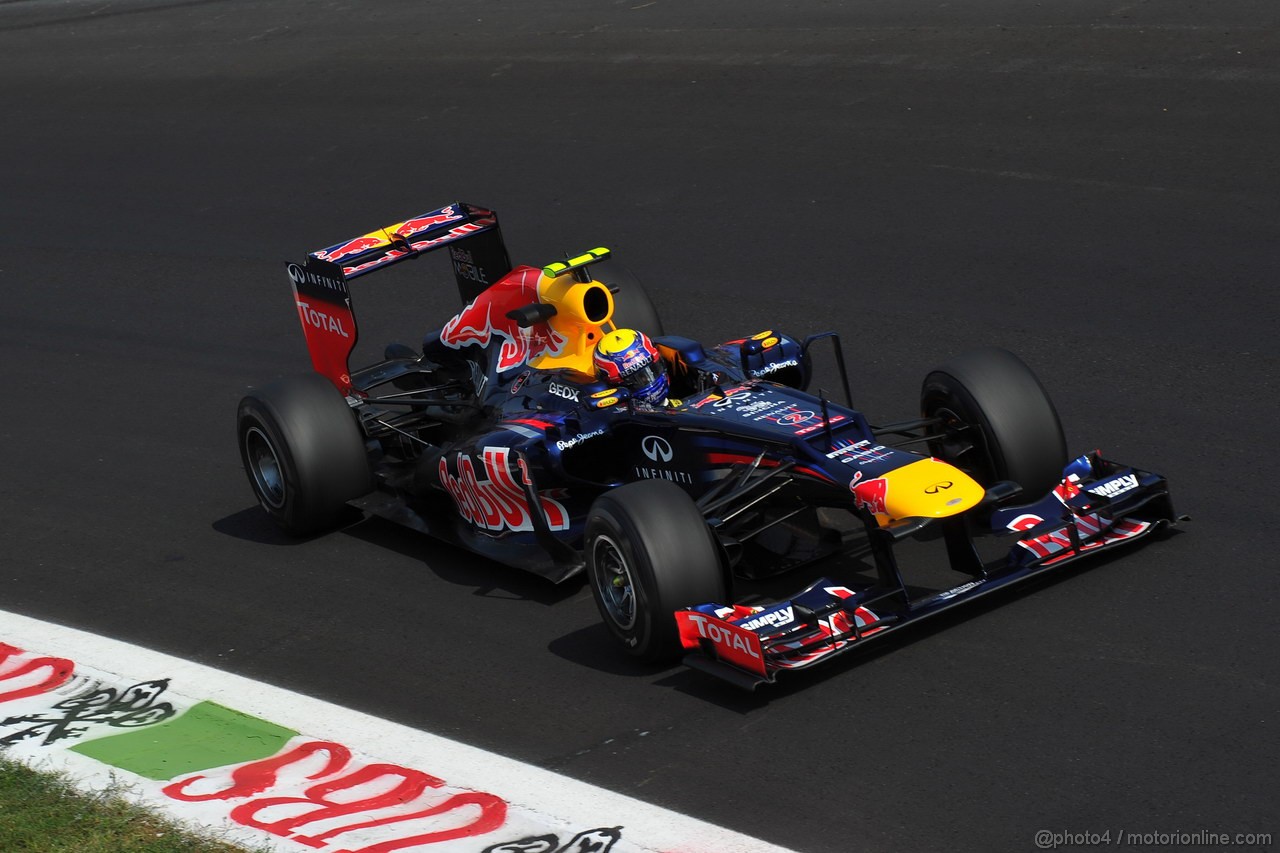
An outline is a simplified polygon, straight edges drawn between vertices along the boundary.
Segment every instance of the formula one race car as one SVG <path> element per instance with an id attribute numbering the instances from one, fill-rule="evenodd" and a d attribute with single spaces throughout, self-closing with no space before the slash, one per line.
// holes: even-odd
<path id="1" fill-rule="evenodd" d="M 1177 522 L 1164 477 L 1090 454 L 1069 461 L 1057 413 L 1034 374 L 1014 355 L 998 348 L 969 352 L 927 374 L 918 418 L 875 427 L 852 406 L 843 355 L 834 332 L 797 339 L 769 330 L 714 346 L 664 333 L 657 313 L 638 283 L 609 269 L 607 248 L 537 267 L 511 266 L 494 212 L 457 202 L 323 250 L 287 267 L 314 371 L 252 392 L 238 406 L 238 442 L 248 477 L 263 508 L 288 532 L 306 536 L 335 526 L 351 505 L 560 583 L 585 571 L 603 620 L 630 653 L 650 662 L 686 655 L 687 664 L 747 687 L 773 680 L 779 671 L 802 668 L 989 591 L 1133 540 Z M 355 278 L 439 248 L 447 248 L 464 307 L 415 348 L 391 344 L 381 362 L 353 371 L 347 364 L 358 335 L 349 292 Z M 650 334 L 669 376 L 671 401 L 651 405 L 597 374 L 592 357 L 597 343 L 618 326 Z M 860 580 L 821 579 L 782 601 L 744 604 L 738 589 L 838 554 L 861 553 L 867 562 Z M 924 593 L 904 581 L 895 554 L 906 539 L 936 542 L 966 582 Z M 846 404 L 808 392 L 815 344 L 832 345 Z M 1005 540 L 994 558 L 980 556 L 977 539 Z"/>

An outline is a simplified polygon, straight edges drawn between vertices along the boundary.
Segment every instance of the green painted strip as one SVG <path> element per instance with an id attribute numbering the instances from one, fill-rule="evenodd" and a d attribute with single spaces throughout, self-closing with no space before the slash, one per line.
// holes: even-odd
<path id="1" fill-rule="evenodd" d="M 208 701 L 197 704 L 180 716 L 162 723 L 121 734 L 104 737 L 75 746 L 72 750 L 110 765 L 131 771 L 152 780 L 165 781 L 205 769 L 261 759 L 277 754 L 298 732 Z"/>

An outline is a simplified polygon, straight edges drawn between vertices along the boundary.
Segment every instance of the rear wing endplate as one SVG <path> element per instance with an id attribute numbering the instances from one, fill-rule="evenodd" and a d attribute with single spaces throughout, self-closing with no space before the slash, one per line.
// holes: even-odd
<path id="1" fill-rule="evenodd" d="M 457 202 L 308 254 L 304 264 L 287 263 L 287 269 L 314 370 L 329 378 L 343 393 L 352 393 L 348 362 L 358 337 L 348 283 L 358 277 L 448 245 L 458 291 L 465 305 L 512 269 L 495 213 L 487 208 Z"/>

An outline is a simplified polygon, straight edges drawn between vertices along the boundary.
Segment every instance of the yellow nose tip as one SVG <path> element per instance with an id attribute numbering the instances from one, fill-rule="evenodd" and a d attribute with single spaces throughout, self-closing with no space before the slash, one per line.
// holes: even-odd
<path id="1" fill-rule="evenodd" d="M 976 505 L 985 494 L 984 488 L 962 471 L 947 463 L 934 458 L 920 460 L 882 475 L 883 489 L 873 510 L 878 522 L 883 526 L 908 518 L 941 518 L 956 515 Z M 855 495 L 863 488 L 861 484 L 854 487 Z"/>

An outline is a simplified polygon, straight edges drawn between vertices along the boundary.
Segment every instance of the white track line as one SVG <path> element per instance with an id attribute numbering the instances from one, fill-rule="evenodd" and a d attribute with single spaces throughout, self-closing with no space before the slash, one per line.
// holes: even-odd
<path id="1" fill-rule="evenodd" d="M 403 726 L 316 699 L 132 645 L 0 610 L 0 640 L 33 654 L 66 658 L 75 662 L 77 675 L 125 686 L 162 677 L 171 680 L 165 698 L 180 711 L 206 699 L 301 733 L 289 745 L 309 741 L 333 741 L 352 750 L 354 766 L 385 763 L 424 772 L 447 782 L 447 787 L 428 792 L 439 798 L 450 792 L 487 792 L 507 802 L 507 819 L 499 829 L 478 836 L 393 849 L 447 853 L 478 853 L 501 843 L 492 853 L 568 853 L 568 841 L 595 828 L 621 827 L 619 839 L 571 848 L 612 853 L 789 853 L 785 848 L 459 742 Z M 388 836 L 372 830 L 343 834 L 321 845 L 307 845 L 233 822 L 225 815 L 238 802 L 186 803 L 164 796 L 158 783 L 65 749 L 101 734 L 118 734 L 116 730 L 86 733 L 84 739 L 47 747 L 25 741 L 9 749 L 9 754 L 31 764 L 69 772 L 83 787 L 96 788 L 123 781 L 138 800 L 163 809 L 180 820 L 242 843 L 280 851 L 373 849 Z M 318 774 L 321 761 L 295 767 L 293 789 L 266 790 L 264 796 L 293 797 L 323 776 L 303 777 L 302 771 Z M 278 805 L 256 813 L 257 820 L 267 823 L 304 812 L 296 799 L 291 807 Z M 13 715 L 15 706 L 43 701 L 46 708 L 68 696 L 50 695 L 0 704 L 0 719 Z M 231 777 L 205 770 L 207 791 Z M 4 672 L 0 669 L 0 694 L 4 693 Z"/>

